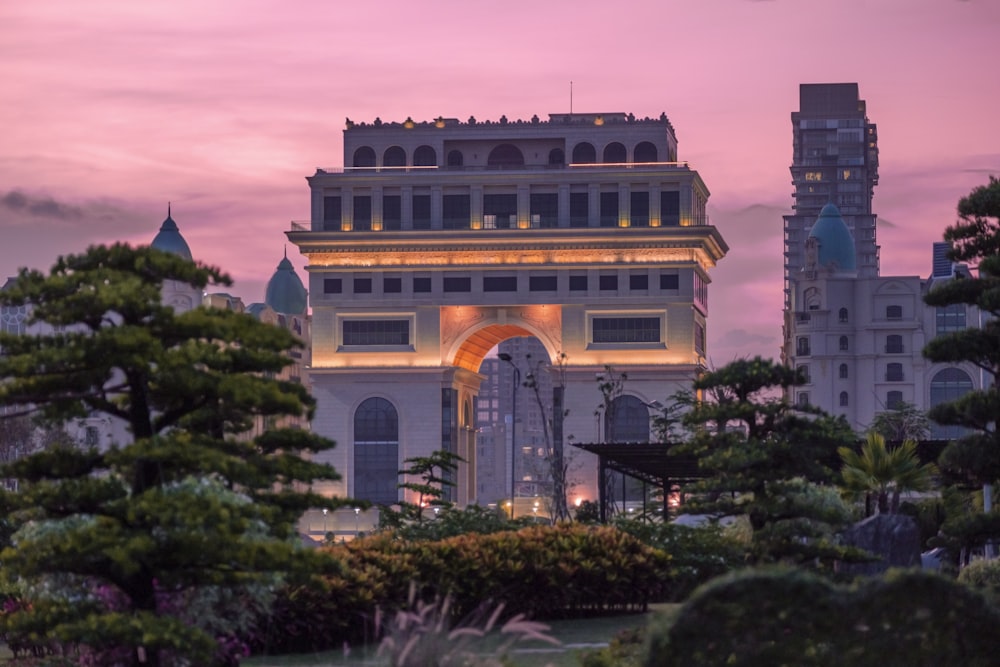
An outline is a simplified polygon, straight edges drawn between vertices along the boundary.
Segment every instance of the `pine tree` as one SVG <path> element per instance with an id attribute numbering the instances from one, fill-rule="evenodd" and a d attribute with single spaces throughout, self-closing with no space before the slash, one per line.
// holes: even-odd
<path id="1" fill-rule="evenodd" d="M 830 526 L 848 519 L 845 510 L 831 490 L 817 485 L 833 481 L 837 448 L 852 443 L 855 437 L 843 418 L 833 418 L 807 406 L 791 406 L 781 392 L 802 382 L 801 376 L 794 370 L 758 357 L 751 360 L 738 360 L 700 377 L 693 385 L 699 397 L 684 416 L 684 423 L 692 437 L 674 450 L 678 453 L 696 456 L 706 478 L 689 490 L 697 494 L 690 504 L 692 510 L 719 516 L 745 516 L 753 532 L 753 552 L 758 561 L 804 561 L 841 555 L 827 540 Z"/>
<path id="2" fill-rule="evenodd" d="M 289 332 L 236 312 L 202 307 L 179 314 L 160 300 L 164 281 L 178 281 L 198 288 L 231 281 L 220 271 L 161 251 L 118 244 L 59 259 L 49 275 L 22 269 L 14 287 L 0 294 L 2 304 L 31 306 L 33 323 L 46 322 L 51 333 L 19 336 L 0 335 L 0 404 L 17 414 L 33 413 L 52 425 L 99 412 L 125 423 L 131 439 L 108 447 L 46 450 L 4 466 L 0 476 L 18 478 L 21 490 L 1 497 L 17 530 L 0 556 L 6 581 L 25 603 L 16 612 L 4 615 L 1 628 L 9 639 L 48 641 L 47 647 L 68 650 L 68 659 L 114 665 L 236 664 L 238 636 L 284 574 L 308 565 L 309 555 L 299 546 L 294 524 L 307 508 L 339 506 L 307 490 L 312 481 L 337 479 L 334 469 L 302 458 L 334 444 L 301 430 L 273 429 L 254 439 L 245 434 L 254 421 L 311 414 L 314 402 L 301 385 L 275 378 L 289 362 L 288 352 L 301 345 Z"/>
<path id="3" fill-rule="evenodd" d="M 968 263 L 973 270 L 978 270 L 978 278 L 960 274 L 953 279 L 936 285 L 924 298 L 928 305 L 939 307 L 960 304 L 976 307 L 985 316 L 981 326 L 939 335 L 924 348 L 924 356 L 933 361 L 949 363 L 969 362 L 981 369 L 991 382 L 981 390 L 969 392 L 957 400 L 933 407 L 928 415 L 940 424 L 965 426 L 971 432 L 947 447 L 939 462 L 945 472 L 973 484 L 991 484 L 1000 478 L 1000 434 L 996 429 L 1000 411 L 1000 282 L 1000 180 L 992 176 L 988 185 L 977 187 L 958 203 L 959 221 L 947 228 L 944 237 L 951 245 L 949 256 L 953 261 Z"/>

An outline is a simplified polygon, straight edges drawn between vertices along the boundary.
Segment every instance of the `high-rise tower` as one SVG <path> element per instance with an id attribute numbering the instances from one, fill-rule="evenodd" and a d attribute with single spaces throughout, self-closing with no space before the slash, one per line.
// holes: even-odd
<path id="1" fill-rule="evenodd" d="M 854 239 L 859 277 L 877 277 L 879 273 L 879 248 L 876 242 L 876 223 L 871 204 L 875 186 L 878 182 L 878 154 L 876 125 L 868 120 L 865 101 L 859 98 L 858 83 L 836 83 L 832 84 L 801 84 L 799 110 L 791 113 L 793 132 L 793 160 L 791 168 L 795 214 L 784 216 L 785 308 L 789 307 L 790 283 L 803 268 L 805 239 L 826 203 L 835 203 Z"/>

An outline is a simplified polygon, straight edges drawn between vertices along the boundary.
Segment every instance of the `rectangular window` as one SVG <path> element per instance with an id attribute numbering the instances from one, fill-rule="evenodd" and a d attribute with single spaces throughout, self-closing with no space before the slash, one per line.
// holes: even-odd
<path id="1" fill-rule="evenodd" d="M 383 229 L 388 230 L 397 230 L 401 229 L 402 215 L 402 199 L 400 195 L 384 195 L 382 199 L 382 207 Z"/>
<path id="2" fill-rule="evenodd" d="M 496 228 L 503 229 L 516 228 L 517 224 L 517 194 L 484 194 L 483 199 L 483 210 L 484 216 L 494 216 L 495 224 Z"/>
<path id="3" fill-rule="evenodd" d="M 533 276 L 529 277 L 529 290 L 533 292 L 544 292 L 546 291 L 553 292 L 557 291 L 557 277 L 554 275 L 550 276 Z"/>
<path id="4" fill-rule="evenodd" d="M 353 212 L 353 229 L 359 231 L 371 230 L 372 216 L 372 206 L 371 197 L 366 195 L 360 195 L 353 198 L 354 211 Z"/>
<path id="5" fill-rule="evenodd" d="M 679 290 L 679 274 L 670 274 L 662 273 L 660 276 L 660 290 Z"/>
<path id="6" fill-rule="evenodd" d="M 619 220 L 619 199 L 618 192 L 602 192 L 600 195 L 600 216 L 599 223 L 601 227 L 617 227 Z"/>
<path id="7" fill-rule="evenodd" d="M 660 193 L 661 214 L 661 226 L 680 226 L 680 203 L 679 192 L 675 191 L 665 191 Z"/>
<path id="8" fill-rule="evenodd" d="M 649 192 L 636 192 L 634 191 L 630 193 L 630 225 L 641 227 L 649 226 Z"/>
<path id="9" fill-rule="evenodd" d="M 323 284 L 325 294 L 338 294 L 342 293 L 342 279 L 338 278 L 325 278 Z"/>
<path id="10" fill-rule="evenodd" d="M 640 274 L 630 274 L 629 279 L 629 289 L 632 291 L 643 291 L 648 290 L 648 274 L 644 273 Z"/>
<path id="11" fill-rule="evenodd" d="M 517 292 L 517 278 L 514 276 L 503 276 L 499 277 L 495 276 L 488 276 L 483 278 L 483 292 Z"/>
<path id="12" fill-rule="evenodd" d="M 885 352 L 891 354 L 903 353 L 903 339 L 901 335 L 889 335 L 886 339 Z"/>
<path id="13" fill-rule="evenodd" d="M 385 277 L 383 280 L 383 293 L 389 294 L 392 293 L 402 293 L 402 279 L 398 277 Z"/>
<path id="14" fill-rule="evenodd" d="M 353 282 L 353 292 L 356 294 L 368 294 L 372 292 L 372 278 L 355 278 Z"/>
<path id="15" fill-rule="evenodd" d="M 694 346 L 696 353 L 702 356 L 706 356 L 706 340 L 705 327 L 700 323 L 696 322 L 694 330 Z"/>
<path id="16" fill-rule="evenodd" d="M 898 305 L 891 305 L 886 307 L 886 318 L 892 320 L 898 320 L 903 318 L 902 306 Z"/>
<path id="17" fill-rule="evenodd" d="M 903 367 L 901 363 L 888 363 L 886 369 L 886 381 L 892 382 L 897 381 L 904 381 Z"/>
<path id="18" fill-rule="evenodd" d="M 657 343 L 661 341 L 661 319 L 657 317 L 595 317 L 592 321 L 592 343 Z"/>
<path id="19" fill-rule="evenodd" d="M 618 279 L 617 275 L 599 275 L 599 289 L 602 291 L 614 291 L 618 289 Z"/>
<path id="20" fill-rule="evenodd" d="M 586 192 L 570 192 L 570 227 L 585 227 L 589 226 L 589 194 Z"/>
<path id="21" fill-rule="evenodd" d="M 693 283 L 694 299 L 695 303 L 700 304 L 703 308 L 707 310 L 708 304 L 708 283 L 701 275 L 696 272 L 694 275 Z"/>
<path id="22" fill-rule="evenodd" d="M 939 334 L 963 330 L 967 328 L 966 321 L 966 308 L 965 304 L 952 304 L 950 305 L 936 308 L 936 332 Z"/>
<path id="23" fill-rule="evenodd" d="M 443 282 L 443 286 L 444 292 L 471 292 L 471 277 L 444 277 Z"/>
<path id="24" fill-rule="evenodd" d="M 85 433 L 84 444 L 88 447 L 97 447 L 99 444 L 99 431 L 97 427 L 93 426 L 87 426 L 85 429 Z"/>
<path id="25" fill-rule="evenodd" d="M 402 345 L 409 345 L 409 320 L 343 320 L 343 333 L 342 340 L 344 346 Z"/>
<path id="26" fill-rule="evenodd" d="M 412 207 L 413 229 L 418 230 L 425 230 L 431 228 L 431 199 L 430 195 L 422 194 L 414 194 L 412 197 Z"/>
<path id="27" fill-rule="evenodd" d="M 804 407 L 808 406 L 810 401 L 810 397 L 808 392 L 799 392 L 797 396 L 797 402 L 800 407 Z"/>
<path id="28" fill-rule="evenodd" d="M 413 277 L 413 293 L 430 293 L 432 289 L 431 277 Z"/>
<path id="29" fill-rule="evenodd" d="M 891 410 L 901 408 L 903 401 L 903 392 L 899 391 L 888 391 L 886 397 L 886 408 Z"/>
<path id="30" fill-rule="evenodd" d="M 558 226 L 558 195 L 555 193 L 531 193 L 529 205 L 533 228 L 537 215 L 538 226 L 545 228 L 553 228 Z"/>
<path id="31" fill-rule="evenodd" d="M 342 213 L 342 208 L 341 197 L 337 196 L 328 196 L 324 198 L 323 229 L 326 231 L 340 231 L 341 227 Z"/>
<path id="32" fill-rule="evenodd" d="M 802 379 L 803 383 L 810 383 L 811 381 L 808 364 L 798 365 L 797 370 Z"/>
<path id="33" fill-rule="evenodd" d="M 469 194 L 455 194 L 453 195 L 444 195 L 442 199 L 443 206 L 442 223 L 444 229 L 469 229 L 471 211 L 470 198 Z"/>
<path id="34" fill-rule="evenodd" d="M 571 275 L 569 278 L 569 291 L 582 291 L 586 292 L 588 289 L 588 277 L 585 275 Z"/>

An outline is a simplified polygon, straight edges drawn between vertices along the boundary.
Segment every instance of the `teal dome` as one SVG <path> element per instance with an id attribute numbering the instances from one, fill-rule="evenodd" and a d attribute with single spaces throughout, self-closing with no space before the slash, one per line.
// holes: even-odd
<path id="1" fill-rule="evenodd" d="M 158 233 L 151 243 L 151 247 L 178 255 L 188 260 L 193 260 L 192 254 L 186 241 L 180 233 L 177 225 L 172 219 L 169 205 L 168 208 L 168 216 L 164 221 Z"/>
<path id="2" fill-rule="evenodd" d="M 840 271 L 856 271 L 856 253 L 854 240 L 837 207 L 833 203 L 825 205 L 808 235 L 817 239 L 818 243 L 818 262 L 820 266 Z"/>
<path id="3" fill-rule="evenodd" d="M 267 284 L 265 298 L 265 303 L 278 313 L 285 314 L 305 314 L 307 306 L 307 291 L 295 271 L 293 266 L 286 256 L 279 264 L 275 272 Z"/>

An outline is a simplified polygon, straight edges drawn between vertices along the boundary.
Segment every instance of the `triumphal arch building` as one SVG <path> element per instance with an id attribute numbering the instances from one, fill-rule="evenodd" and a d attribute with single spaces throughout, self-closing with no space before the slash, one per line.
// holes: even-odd
<path id="1" fill-rule="evenodd" d="M 594 379 L 608 366 L 627 374 L 625 393 L 649 405 L 686 386 L 705 365 L 710 271 L 729 249 L 705 214 L 709 192 L 696 170 L 678 158 L 675 132 L 667 117 L 639 118 L 621 113 L 565 113 L 527 120 L 469 121 L 441 118 L 426 122 L 346 122 L 343 168 L 320 169 L 309 178 L 312 219 L 294 223 L 288 237 L 307 258 L 312 315 L 311 382 L 318 405 L 313 429 L 339 443 L 325 457 L 344 477 L 327 492 L 380 502 L 401 500 L 397 474 L 406 459 L 445 449 L 463 456 L 455 498 L 461 504 L 476 502 L 474 410 L 481 382 L 480 363 L 494 346 L 510 337 L 535 336 L 553 359 L 565 354 L 564 440 L 599 442 L 605 434 L 594 409 L 602 401 Z M 596 498 L 597 463 L 593 455 L 578 450 L 570 472 L 575 496 Z"/>

